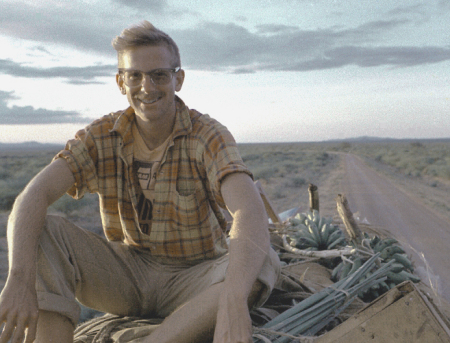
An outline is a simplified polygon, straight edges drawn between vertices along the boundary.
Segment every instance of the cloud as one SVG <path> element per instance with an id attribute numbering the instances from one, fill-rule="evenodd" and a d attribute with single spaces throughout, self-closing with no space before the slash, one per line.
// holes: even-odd
<path id="1" fill-rule="evenodd" d="M 65 123 L 87 123 L 91 120 L 81 117 L 79 113 L 72 111 L 61 111 L 49 110 L 40 108 L 36 109 L 31 106 L 26 106 L 22 107 L 18 106 L 7 107 L 8 101 L 17 99 L 13 92 L 0 91 L 0 125 L 15 125 L 38 124 Z"/>
<path id="2" fill-rule="evenodd" d="M 166 0 L 111 0 L 111 3 L 106 5 L 102 2 L 88 4 L 75 1 L 61 3 L 39 2 L 35 4 L 23 2 L 19 6 L 14 2 L 2 2 L 2 9 L 0 13 L 0 33 L 6 36 L 48 44 L 62 45 L 75 48 L 84 51 L 99 53 L 104 56 L 115 57 L 116 53 L 112 47 L 111 42 L 124 28 L 148 18 L 169 18 L 176 19 L 188 15 L 194 16 L 199 15 L 188 8 L 179 7 L 175 8 L 168 6 Z"/>
<path id="3" fill-rule="evenodd" d="M 447 0 L 439 0 L 438 7 L 443 10 L 449 11 L 450 9 L 450 2 Z"/>
<path id="4" fill-rule="evenodd" d="M 99 21 L 98 15 L 94 9 L 84 4 L 80 5 L 76 0 L 72 2 L 68 2 L 63 5 L 49 4 L 45 6 L 44 4 L 34 4 L 22 2 L 19 7 L 15 2 L 2 2 L 2 11 L 0 11 L 0 20 L 2 24 L 0 28 L 0 33 L 7 36 L 44 43 L 71 46 L 86 51 L 100 52 L 106 55 L 114 56 L 115 52 L 111 45 L 111 41 L 114 36 L 118 34 L 117 29 L 117 24 L 114 19 L 118 20 L 117 16 L 113 17 L 105 13 Z"/>
<path id="5" fill-rule="evenodd" d="M 406 19 L 394 19 L 369 22 L 354 28 L 346 29 L 331 28 L 314 30 L 304 30 L 291 26 L 281 26 L 267 25 L 258 27 L 255 33 L 235 24 L 204 23 L 199 27 L 188 30 L 178 31 L 173 34 L 175 40 L 179 43 L 183 64 L 194 69 L 221 70 L 235 73 L 252 72 L 266 70 L 278 70 L 301 71 L 336 68 L 348 65 L 356 65 L 360 67 L 391 66 L 407 67 L 416 65 L 437 63 L 450 60 L 450 51 L 449 47 L 429 46 L 401 46 L 383 45 L 379 43 L 379 37 L 387 34 L 397 27 L 401 27 L 411 22 Z"/>
<path id="6" fill-rule="evenodd" d="M 260 25 L 256 26 L 256 30 L 257 29 L 259 34 L 273 34 L 286 33 L 298 30 L 298 27 L 294 26 L 281 25 L 269 24 L 262 24 L 264 25 Z"/>
<path id="7" fill-rule="evenodd" d="M 268 70 L 296 70 L 300 71 L 342 67 L 348 65 L 356 65 L 360 67 L 387 66 L 409 66 L 442 62 L 448 60 L 449 47 L 440 46 L 423 46 L 406 40 L 397 46 L 388 39 L 398 39 L 395 32 L 408 32 L 419 23 L 417 18 L 402 14 L 420 13 L 425 9 L 420 4 L 393 8 L 388 14 L 388 19 L 371 21 L 355 27 L 340 27 L 334 26 L 312 30 L 306 30 L 295 26 L 267 24 L 257 26 L 252 30 L 242 24 L 228 23 L 202 22 L 191 28 L 183 28 L 167 31 L 179 45 L 183 66 L 192 69 L 244 73 Z M 101 12 L 102 20 L 98 20 L 98 14 L 91 5 L 77 7 L 77 1 L 63 6 L 36 6 L 24 3 L 19 6 L 7 2 L 0 13 L 1 26 L 0 32 L 11 37 L 33 40 L 51 52 L 51 44 L 70 46 L 82 51 L 91 51 L 107 57 L 115 57 L 115 53 L 110 44 L 112 38 L 129 22 L 132 11 L 138 11 L 136 22 L 140 21 L 141 17 L 153 12 L 164 11 L 164 17 L 173 20 L 177 15 L 166 1 L 148 0 L 113 0 L 107 11 Z M 99 83 L 98 77 L 113 75 L 114 65 L 81 67 L 59 67 L 44 69 L 30 67 L 3 59 L 0 63 L 0 72 L 27 77 L 62 77 L 72 84 Z"/>
<path id="8" fill-rule="evenodd" d="M 423 16 L 425 14 L 426 10 L 424 4 L 408 4 L 406 5 L 402 5 L 398 6 L 387 12 L 390 15 L 395 15 L 393 16 L 408 14 L 419 14 Z"/>
<path id="9" fill-rule="evenodd" d="M 168 8 L 168 5 L 166 0 L 114 0 L 111 2 L 120 4 L 124 6 L 141 10 L 154 11 L 158 13 L 160 13 L 164 11 L 164 10 Z"/>
<path id="10" fill-rule="evenodd" d="M 405 67 L 426 64 L 437 63 L 450 60 L 450 49 L 435 47 L 418 48 L 416 47 L 385 47 L 369 48 L 348 46 L 327 50 L 322 57 L 321 57 L 286 66 L 279 66 L 275 65 L 271 67 L 274 70 L 297 71 L 304 71 L 328 69 L 339 68 L 348 65 L 356 65 L 360 67 L 371 67 L 386 66 Z"/>
<path id="11" fill-rule="evenodd" d="M 63 67 L 41 68 L 27 66 L 10 60 L 0 59 L 0 73 L 6 74 L 18 77 L 35 78 L 61 78 L 66 79 L 69 84 L 88 84 L 92 83 L 96 84 L 101 83 L 105 83 L 95 79 L 102 77 L 110 77 L 114 75 L 117 67 L 116 65 L 98 65 L 82 67 Z"/>

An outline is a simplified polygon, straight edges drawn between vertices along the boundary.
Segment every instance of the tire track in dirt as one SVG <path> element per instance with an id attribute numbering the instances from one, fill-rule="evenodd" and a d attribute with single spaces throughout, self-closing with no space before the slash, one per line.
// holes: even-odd
<path id="1" fill-rule="evenodd" d="M 448 257 L 448 247 L 450 243 L 450 223 L 432 210 L 417 201 L 411 196 L 403 192 L 388 179 L 382 176 L 363 163 L 361 159 L 354 155 L 346 154 L 344 158 L 345 174 L 341 187 L 348 200 L 352 213 L 358 212 L 360 218 L 366 218 L 370 224 L 380 227 L 389 231 L 394 237 L 398 239 L 407 252 L 408 256 L 412 256 L 418 274 L 425 281 L 425 264 L 418 253 L 422 253 L 432 270 L 432 276 L 438 276 L 432 282 L 437 282 L 438 292 L 450 302 L 450 261 Z"/>

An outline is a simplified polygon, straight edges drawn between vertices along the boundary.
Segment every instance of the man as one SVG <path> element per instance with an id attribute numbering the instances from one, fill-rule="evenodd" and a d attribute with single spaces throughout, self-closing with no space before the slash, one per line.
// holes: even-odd
<path id="1" fill-rule="evenodd" d="M 175 94 L 182 86 L 185 74 L 181 67 L 178 48 L 171 38 L 146 21 L 122 32 L 112 43 L 118 52 L 119 68 L 116 80 L 120 90 L 127 97 L 130 107 L 97 120 L 76 135 L 45 169 L 37 175 L 17 198 L 8 223 L 9 277 L 0 298 L 0 321 L 5 323 L 0 342 L 33 342 L 72 342 L 79 311 L 75 298 L 87 306 L 113 314 L 145 317 L 158 316 L 167 318 L 148 338 L 145 342 L 198 342 L 214 338 L 214 342 L 251 342 L 251 323 L 248 306 L 259 305 L 265 301 L 279 274 L 278 256 L 270 248 L 266 214 L 250 173 L 241 160 L 234 141 L 227 129 L 211 118 L 187 107 Z M 99 193 L 103 227 L 107 240 L 77 227 L 59 217 L 46 216 L 46 208 L 66 192 L 79 199 L 86 191 Z M 226 222 L 221 212 L 221 207 L 227 207 L 233 217 L 229 248 L 225 239 Z"/>

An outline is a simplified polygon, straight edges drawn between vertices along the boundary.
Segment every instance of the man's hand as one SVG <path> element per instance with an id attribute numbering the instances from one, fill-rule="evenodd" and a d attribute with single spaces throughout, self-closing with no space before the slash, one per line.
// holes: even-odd
<path id="1" fill-rule="evenodd" d="M 6 343 L 10 338 L 12 343 L 19 343 L 23 342 L 26 334 L 25 343 L 31 343 L 35 340 L 38 315 L 38 306 L 34 280 L 31 282 L 27 282 L 14 277 L 10 275 L 6 284 L 0 296 L 0 324 L 5 323 L 3 331 L 0 335 L 0 343 Z"/>
<path id="2" fill-rule="evenodd" d="M 253 342 L 252 337 L 252 324 L 246 299 L 239 298 L 234 294 L 226 290 L 221 295 L 219 302 L 219 308 L 218 312 L 213 343 L 249 343 Z"/>

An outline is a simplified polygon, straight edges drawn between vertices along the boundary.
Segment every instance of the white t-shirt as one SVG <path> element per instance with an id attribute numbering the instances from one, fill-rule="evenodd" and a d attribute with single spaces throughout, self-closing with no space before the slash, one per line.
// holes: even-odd
<path id="1" fill-rule="evenodd" d="M 168 145 L 172 135 L 169 136 L 163 144 L 152 150 L 148 148 L 138 130 L 136 123 L 133 123 L 132 128 L 132 132 L 134 139 L 133 147 L 134 153 L 133 169 L 136 174 L 140 187 L 137 191 L 138 204 L 137 208 L 141 230 L 144 234 L 149 234 L 151 229 L 152 217 L 152 204 L 154 200 L 154 190 L 156 179 L 156 174 Z"/>

